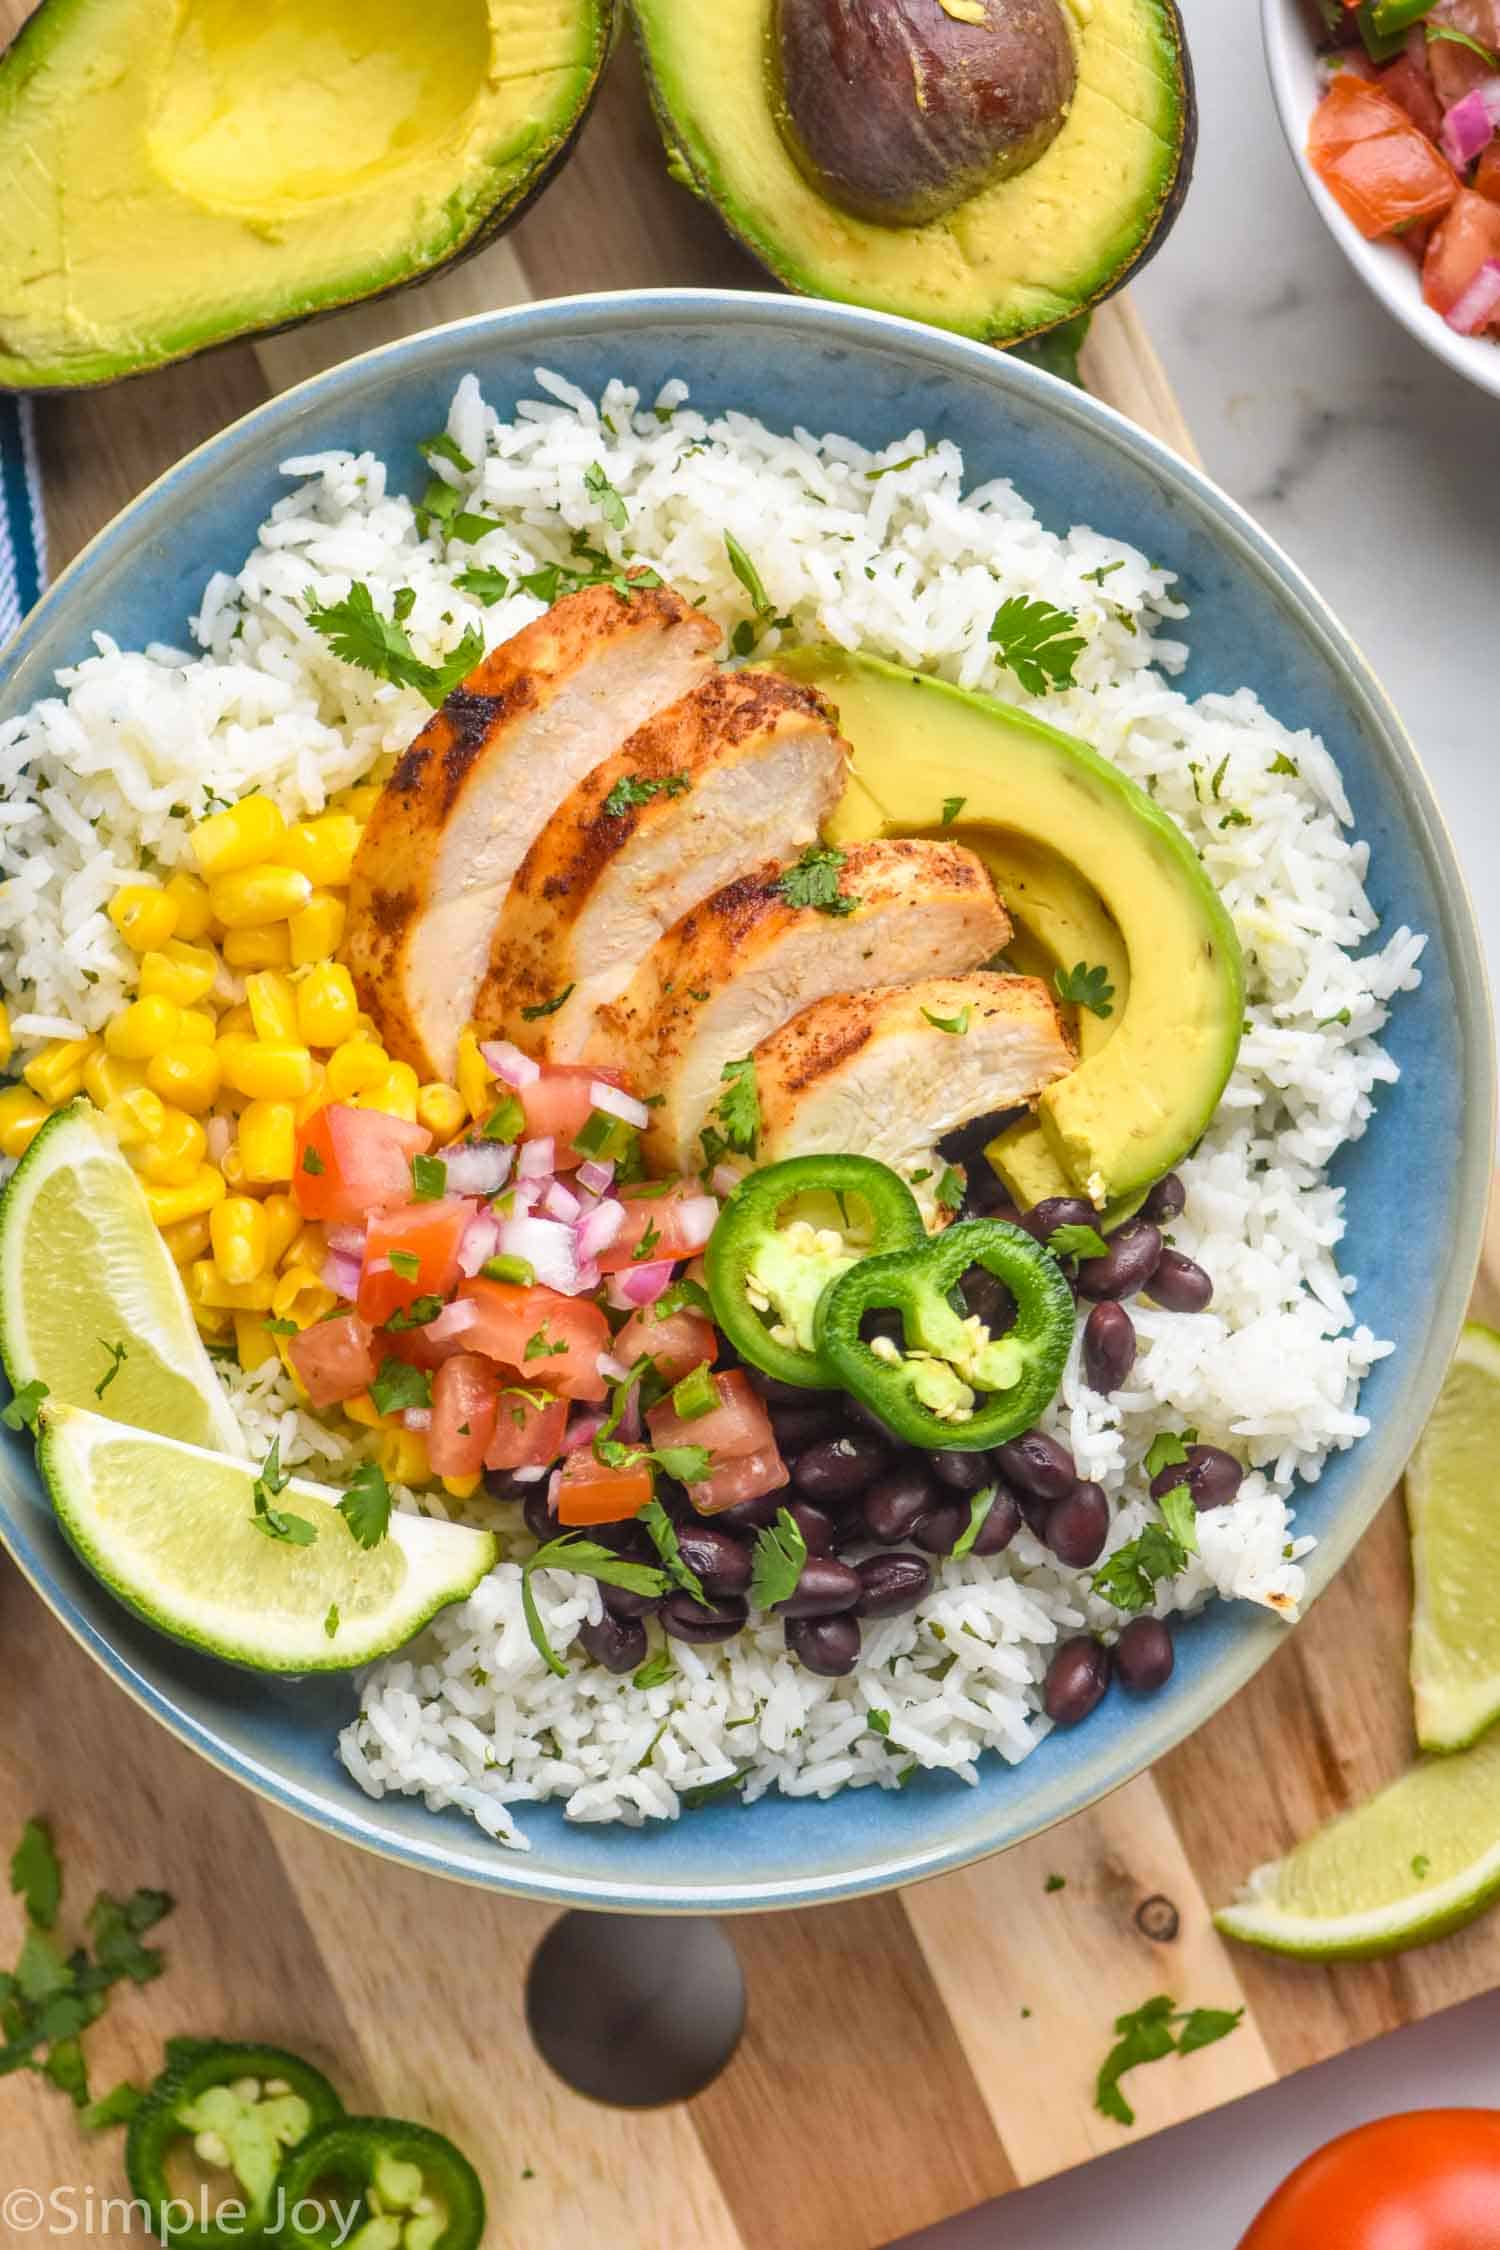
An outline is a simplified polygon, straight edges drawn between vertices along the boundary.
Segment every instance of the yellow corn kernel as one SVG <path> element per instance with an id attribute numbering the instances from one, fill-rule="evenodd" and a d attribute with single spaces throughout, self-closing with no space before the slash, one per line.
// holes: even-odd
<path id="1" fill-rule="evenodd" d="M 358 1106 L 377 1110 L 394 1115 L 409 1123 L 416 1123 L 419 1085 L 415 1070 L 406 1063 L 395 1063 L 377 1084 L 363 1091 L 358 1098 Z"/>
<path id="2" fill-rule="evenodd" d="M 174 937 L 160 948 L 147 951 L 140 964 L 139 989 L 142 994 L 157 994 L 183 1007 L 191 1006 L 211 993 L 219 971 L 219 958 L 212 949 L 193 945 Z"/>
<path id="3" fill-rule="evenodd" d="M 387 1426 L 387 1419 L 375 1406 L 367 1391 L 342 1402 L 343 1413 L 362 1427 L 379 1428 Z"/>
<path id="4" fill-rule="evenodd" d="M 247 1004 L 240 1002 L 225 1011 L 216 1021 L 216 1037 L 239 1037 L 254 1038 L 253 1019 Z"/>
<path id="5" fill-rule="evenodd" d="M 190 1297 L 194 1303 L 213 1309 L 254 1312 L 264 1315 L 269 1313 L 276 1286 L 275 1278 L 268 1274 L 240 1284 L 226 1282 L 212 1259 L 195 1262 L 188 1270 L 187 1278 Z"/>
<path id="6" fill-rule="evenodd" d="M 72 1099 L 82 1088 L 84 1066 L 96 1050 L 96 1043 L 90 1038 L 79 1040 L 54 1040 L 39 1051 L 24 1067 L 21 1075 L 29 1086 L 45 1101 L 55 1106 Z"/>
<path id="7" fill-rule="evenodd" d="M 342 1102 L 381 1083 L 391 1070 L 391 1061 L 382 1048 L 367 1039 L 353 1039 L 343 1043 L 330 1054 L 326 1067 L 326 1090 L 330 1101 Z"/>
<path id="8" fill-rule="evenodd" d="M 226 1194 L 226 1182 L 220 1171 L 205 1163 L 201 1165 L 189 1181 L 181 1185 L 166 1185 L 148 1180 L 144 1186 L 145 1197 L 153 1220 L 159 1228 L 164 1229 L 209 1212 Z"/>
<path id="9" fill-rule="evenodd" d="M 218 1165 L 229 1189 L 238 1189 L 246 1184 L 245 1164 L 237 1143 L 231 1142 L 220 1159 Z"/>
<path id="10" fill-rule="evenodd" d="M 320 1271 L 299 1264 L 285 1268 L 274 1284 L 271 1309 L 275 1317 L 294 1320 L 300 1329 L 311 1325 L 340 1303 L 335 1294 L 322 1283 Z"/>
<path id="11" fill-rule="evenodd" d="M 253 1312 L 237 1311 L 233 1314 L 233 1325 L 238 1361 L 243 1371 L 252 1371 L 277 1355 L 277 1340 L 268 1330 L 263 1316 Z"/>
<path id="12" fill-rule="evenodd" d="M 104 1034 L 105 1046 L 111 1055 L 123 1060 L 147 1061 L 180 1036 L 181 1009 L 160 995 L 148 995 L 129 1004 L 108 1023 Z"/>
<path id="13" fill-rule="evenodd" d="M 216 918 L 229 931 L 283 921 L 306 906 L 313 892 L 309 879 L 297 869 L 270 864 L 243 867 L 214 879 L 210 885 L 210 902 Z"/>
<path id="14" fill-rule="evenodd" d="M 207 1342 L 225 1341 L 232 1334 L 232 1318 L 231 1313 L 195 1304 L 192 1308 L 195 1321 L 200 1333 Z"/>
<path id="15" fill-rule="evenodd" d="M 384 792 L 379 783 L 367 783 L 349 787 L 338 794 L 332 803 L 361 823 L 367 821 Z"/>
<path id="16" fill-rule="evenodd" d="M 262 1206 L 253 1197 L 233 1196 L 216 1206 L 209 1219 L 213 1260 L 222 1279 L 229 1284 L 243 1284 L 257 1279 L 269 1264 L 270 1226 Z"/>
<path id="17" fill-rule="evenodd" d="M 415 1485 L 431 1481 L 432 1475 L 425 1437 L 421 1433 L 397 1426 L 383 1430 L 377 1442 L 377 1456 L 388 1479 L 392 1482 L 407 1485 Z"/>
<path id="18" fill-rule="evenodd" d="M 346 886 L 361 833 L 361 823 L 348 812 L 329 812 L 317 818 L 289 827 L 278 848 L 278 859 L 304 873 L 316 886 Z"/>
<path id="19" fill-rule="evenodd" d="M 121 886 L 107 906 L 108 917 L 127 945 L 139 955 L 161 948 L 174 936 L 177 924 L 177 905 L 162 887 L 135 883 Z"/>
<path id="20" fill-rule="evenodd" d="M 252 867 L 268 859 L 284 838 L 287 823 L 272 801 L 258 792 L 205 819 L 192 831 L 191 844 L 200 870 L 211 886 L 217 879 Z"/>
<path id="21" fill-rule="evenodd" d="M 329 1098 L 326 1088 L 327 1073 L 323 1063 L 314 1059 L 312 1070 L 312 1078 L 308 1090 L 298 1101 L 296 1107 L 296 1122 L 301 1125 L 317 1110 L 326 1105 Z"/>
<path id="22" fill-rule="evenodd" d="M 457 1090 L 443 1083 L 435 1082 L 419 1087 L 416 1108 L 416 1121 L 444 1141 L 457 1135 L 466 1121 L 467 1111 L 463 1097 Z"/>
<path id="23" fill-rule="evenodd" d="M 191 943 L 205 936 L 213 922 L 207 888 L 199 878 L 184 870 L 170 875 L 164 887 L 166 895 L 174 902 L 176 910 L 175 936 L 179 940 Z"/>
<path id="24" fill-rule="evenodd" d="M 202 1214 L 162 1229 L 162 1236 L 175 1263 L 180 1266 L 186 1266 L 206 1256 L 210 1248 L 209 1218 Z"/>
<path id="25" fill-rule="evenodd" d="M 105 1106 L 106 1113 L 115 1127 L 121 1146 L 127 1151 L 154 1143 L 164 1131 L 167 1118 L 166 1107 L 155 1091 L 143 1085 L 125 1088 L 117 1097 Z"/>
<path id="26" fill-rule="evenodd" d="M 183 1040 L 172 1043 L 151 1059 L 147 1066 L 147 1085 L 162 1100 L 194 1115 L 201 1115 L 211 1108 L 220 1090 L 222 1071 L 220 1060 L 214 1045 Z"/>
<path id="27" fill-rule="evenodd" d="M 368 1040 L 378 1045 L 382 1043 L 382 1035 L 380 1027 L 370 1015 L 360 1012 L 355 1021 L 353 1036 Z"/>
<path id="28" fill-rule="evenodd" d="M 296 1042 L 298 1038 L 298 992 L 288 977 L 276 971 L 261 971 L 246 978 L 246 996 L 256 1037 L 265 1042 Z"/>
<path id="29" fill-rule="evenodd" d="M 219 1021 L 210 1008 L 182 1008 L 177 1042 L 198 1045 L 212 1045 L 220 1031 Z"/>
<path id="30" fill-rule="evenodd" d="M 19 1158 L 50 1114 L 49 1106 L 29 1088 L 13 1084 L 0 1092 L 0 1154 L 7 1158 Z"/>
<path id="31" fill-rule="evenodd" d="M 321 1274 L 328 1253 L 325 1233 L 316 1223 L 308 1223 L 301 1228 L 285 1254 L 284 1266 L 288 1270 L 297 1265 Z"/>
<path id="32" fill-rule="evenodd" d="M 293 956 L 287 924 L 271 923 L 227 931 L 222 942 L 223 956 L 230 967 L 240 970 L 285 969 L 292 963 Z"/>
<path id="33" fill-rule="evenodd" d="M 300 911 L 291 916 L 288 927 L 291 966 L 307 966 L 334 955 L 342 941 L 346 916 L 345 902 L 328 891 L 315 890 Z"/>
<path id="34" fill-rule="evenodd" d="M 83 1088 L 98 1107 L 106 1108 L 128 1090 L 143 1087 L 146 1082 L 146 1067 L 144 1063 L 124 1060 L 97 1049 L 85 1062 L 82 1073 Z"/>
<path id="35" fill-rule="evenodd" d="M 147 1179 L 169 1186 L 186 1186 L 206 1158 L 206 1136 L 203 1126 L 182 1108 L 164 1108 L 160 1130 L 131 1154 L 131 1161 Z"/>
<path id="36" fill-rule="evenodd" d="M 287 1100 L 263 1098 L 251 1100 L 241 1113 L 237 1145 L 243 1180 L 251 1184 L 279 1184 L 291 1181 L 295 1159 L 296 1116 L 293 1105 Z"/>
<path id="37" fill-rule="evenodd" d="M 268 1231 L 267 1262 L 269 1266 L 279 1265 L 285 1253 L 298 1236 L 302 1226 L 301 1214 L 294 1197 L 290 1193 L 274 1192 L 263 1199 L 261 1208 L 266 1218 Z"/>
<path id="38" fill-rule="evenodd" d="M 309 1090 L 312 1073 L 312 1058 L 307 1048 L 286 1041 L 260 1041 L 240 1035 L 220 1036 L 216 1044 L 225 1084 L 251 1100 L 295 1100 Z"/>
<path id="39" fill-rule="evenodd" d="M 352 1036 L 359 1009 L 350 972 L 340 963 L 328 961 L 314 965 L 295 990 L 297 1033 L 307 1045 L 329 1050 Z"/>
<path id="40" fill-rule="evenodd" d="M 14 1043 L 8 1007 L 0 1000 L 0 1071 L 7 1067 L 13 1054 Z"/>
<path id="41" fill-rule="evenodd" d="M 444 1489 L 451 1496 L 461 1500 L 467 1499 L 478 1489 L 482 1482 L 482 1476 L 477 1472 L 463 1476 L 443 1477 L 441 1481 Z"/>
<path id="42" fill-rule="evenodd" d="M 458 1088 L 469 1116 L 476 1120 L 489 1115 L 495 1105 L 494 1079 L 480 1052 L 475 1034 L 468 1029 L 460 1036 L 456 1072 Z"/>

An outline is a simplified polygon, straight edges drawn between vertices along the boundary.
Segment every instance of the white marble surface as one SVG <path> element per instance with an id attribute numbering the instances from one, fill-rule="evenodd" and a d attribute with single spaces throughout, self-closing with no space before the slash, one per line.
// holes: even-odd
<path id="1" fill-rule="evenodd" d="M 1421 351 L 1366 293 L 1311 209 L 1282 139 L 1262 64 L 1255 0 L 1183 0 L 1199 85 L 1201 138 L 1196 177 L 1181 220 L 1135 291 L 1211 474 L 1258 517 L 1324 593 L 1379 671 L 1413 735 L 1452 828 L 1480 915 L 1493 984 L 1500 986 L 1500 514 L 1500 407 Z M 1273 2185 L 1311 2150 L 1349 2125 L 1405 2107 L 1500 2102 L 1500 1992 L 1320 2067 L 1233 2107 L 1132 2147 L 1122 2132 L 1120 2154 L 909 2239 L 901 2250 L 1069 2250 L 1103 2239 L 1115 2250 L 1230 2250 Z"/>

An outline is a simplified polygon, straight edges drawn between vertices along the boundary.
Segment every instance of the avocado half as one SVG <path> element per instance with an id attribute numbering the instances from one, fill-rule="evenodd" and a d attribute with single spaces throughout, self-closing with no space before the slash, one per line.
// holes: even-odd
<path id="1" fill-rule="evenodd" d="M 244 334 L 274 329 L 411 282 L 482 246 L 521 211 L 561 161 L 588 110 L 610 45 L 613 0 L 241 0 L 44 0 L 0 61 L 0 388 L 32 390 L 104 384 Z"/>
<path id="2" fill-rule="evenodd" d="M 1052 982 L 1057 968 L 1105 966 L 1114 987 L 1109 1015 L 1078 1011 L 1079 1065 L 1040 1095 L 1035 1116 L 1011 1127 L 985 1152 L 1023 1209 L 1052 1194 L 1084 1194 L 1114 1215 L 1189 1152 L 1214 1113 L 1238 1051 L 1243 1022 L 1244 972 L 1234 925 L 1188 838 L 1149 796 L 1086 744 L 993 698 L 838 648 L 819 646 L 777 652 L 774 668 L 819 688 L 835 706 L 852 751 L 849 785 L 828 826 L 833 841 L 928 833 L 961 842 L 984 858 L 1017 928 L 1008 959 Z M 942 810 L 957 797 L 959 812 L 945 824 Z"/>
<path id="3" fill-rule="evenodd" d="M 1035 160 L 924 224 L 888 225 L 861 218 L 819 190 L 794 151 L 775 62 L 775 0 L 629 0 L 656 112 L 674 175 L 714 206 L 727 226 L 771 273 L 796 292 L 862 304 L 999 344 L 1017 343 L 1086 311 L 1123 286 L 1165 235 L 1187 190 L 1196 140 L 1196 111 L 1187 45 L 1175 0 L 1069 0 L 1065 11 L 1075 46 L 1078 82 L 1060 128 Z M 932 6 L 972 22 L 976 0 L 932 0 Z M 860 106 L 861 88 L 851 85 L 840 93 Z M 891 0 L 860 0 L 876 12 Z"/>

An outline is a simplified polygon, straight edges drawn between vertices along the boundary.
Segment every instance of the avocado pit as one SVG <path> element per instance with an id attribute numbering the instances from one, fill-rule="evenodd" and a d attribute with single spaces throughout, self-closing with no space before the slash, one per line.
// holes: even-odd
<path id="1" fill-rule="evenodd" d="M 994 181 L 1014 175 L 1035 162 L 1065 123 L 1078 78 L 1074 47 L 1059 0 L 775 0 L 769 52 L 774 110 L 784 142 L 803 174 L 822 195 L 856 217 L 893 227 L 918 226 L 947 215 Z"/>

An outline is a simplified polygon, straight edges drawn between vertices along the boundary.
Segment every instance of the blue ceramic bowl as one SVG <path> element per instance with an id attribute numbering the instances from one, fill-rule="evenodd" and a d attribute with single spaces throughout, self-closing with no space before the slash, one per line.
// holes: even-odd
<path id="1" fill-rule="evenodd" d="M 1338 760 L 1371 861 L 1370 888 L 1382 921 L 1429 932 L 1421 990 L 1400 1000 L 1387 1041 L 1403 1075 L 1337 1173 L 1349 1201 L 1345 1259 L 1359 1276 L 1357 1314 L 1398 1346 L 1369 1376 L 1362 1401 L 1373 1430 L 1299 1499 L 1299 1526 L 1319 1536 L 1309 1573 L 1315 1594 L 1344 1560 L 1399 1474 L 1441 1382 L 1476 1267 L 1493 1148 L 1493 1035 L 1480 948 L 1457 863 L 1412 750 L 1368 667 L 1310 587 L 1264 535 L 1202 477 L 1112 411 L 1054 379 L 980 346 L 878 314 L 772 296 L 671 291 L 564 300 L 481 317 L 388 345 L 267 404 L 178 465 L 99 536 L 50 591 L 8 653 L 0 709 L 7 718 L 49 691 L 56 667 L 78 660 L 99 627 L 127 646 L 180 640 L 208 573 L 244 552 L 280 489 L 279 461 L 341 444 L 372 448 L 406 465 L 469 369 L 502 412 L 529 393 L 539 363 L 594 391 L 619 372 L 650 394 L 667 376 L 685 376 L 699 408 L 743 407 L 777 426 L 836 427 L 873 446 L 918 427 L 961 444 L 971 480 L 1011 475 L 1054 531 L 1081 520 L 1134 544 L 1174 572 L 1191 607 L 1189 693 L 1252 684 L 1289 726 L 1316 729 Z M 1220 1605 L 1182 1631 L 1171 1685 L 1144 1704 L 1117 1695 L 1015 1770 L 988 1758 L 978 1788 L 927 1775 L 900 1793 L 863 1789 L 822 1804 L 768 1797 L 752 1809 L 728 1803 L 646 1830 L 567 1825 L 558 1807 L 520 1808 L 534 1848 L 525 1856 L 494 1845 L 457 1813 L 432 1816 L 414 1799 L 368 1800 L 334 1760 L 333 1736 L 355 1705 L 349 1684 L 279 1684 L 195 1658 L 118 1609 L 75 1558 L 55 1525 L 24 1440 L 9 1437 L 0 1463 L 0 1535 L 60 1620 L 147 1711 L 224 1770 L 325 1829 L 416 1867 L 549 1902 L 656 1911 L 731 1911 L 835 1900 L 961 1866 L 1076 1812 L 1146 1767 L 1215 1711 L 1277 1647 L 1285 1629 L 1263 1612 Z"/>

